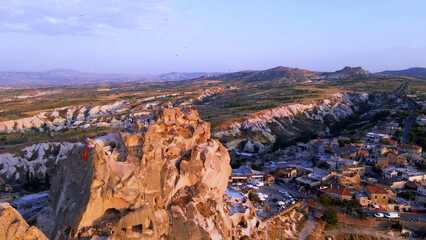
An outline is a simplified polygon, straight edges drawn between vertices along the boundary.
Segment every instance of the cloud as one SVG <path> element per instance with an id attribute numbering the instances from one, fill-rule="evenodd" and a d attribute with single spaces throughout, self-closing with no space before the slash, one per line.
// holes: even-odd
<path id="1" fill-rule="evenodd" d="M 118 29 L 145 30 L 150 30 L 164 20 L 173 16 L 173 12 L 168 6 L 168 0 L 58 0 L 29 1 L 7 0 L 0 0 L 0 32 L 19 32 L 33 34 L 37 34 L 56 35 L 60 34 L 73 35 L 111 35 Z"/>

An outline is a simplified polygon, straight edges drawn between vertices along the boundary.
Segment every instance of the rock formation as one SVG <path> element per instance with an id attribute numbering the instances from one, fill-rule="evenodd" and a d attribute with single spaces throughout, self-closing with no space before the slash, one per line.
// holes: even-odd
<path id="1" fill-rule="evenodd" d="M 33 226 L 29 227 L 27 223 L 17 211 L 7 203 L 0 203 L 0 239 L 9 240 L 47 240 L 47 238 L 38 228 Z"/>
<path id="2" fill-rule="evenodd" d="M 111 239 L 230 239 L 232 234 L 230 227 L 232 223 L 226 212 L 223 197 L 231 170 L 229 163 L 230 159 L 227 150 L 216 140 L 210 139 L 210 125 L 200 119 L 196 111 L 176 108 L 160 110 L 157 121 L 148 126 L 140 122 L 130 129 L 125 130 L 116 128 L 109 135 L 90 141 L 91 147 L 87 161 L 82 160 L 83 149 L 75 147 L 71 152 L 56 175 L 52 178 L 51 197 L 51 207 L 54 217 L 53 226 L 50 232 L 50 239 L 60 238 L 60 239 L 97 236 L 111 236 Z"/>
<path id="3" fill-rule="evenodd" d="M 356 107 L 355 105 L 367 100 L 368 94 L 356 93 L 352 94 L 344 93 L 335 93 L 325 99 L 316 100 L 309 104 L 293 104 L 265 110 L 259 112 L 242 119 L 227 122 L 217 128 L 213 134 L 215 138 L 220 139 L 228 149 L 237 149 L 245 152 L 260 153 L 272 148 L 272 145 L 280 138 L 289 140 L 298 137 L 302 134 L 310 133 L 314 133 L 320 136 L 327 135 L 329 130 L 327 122 L 332 123 L 343 119 L 353 113 L 352 108 Z"/>

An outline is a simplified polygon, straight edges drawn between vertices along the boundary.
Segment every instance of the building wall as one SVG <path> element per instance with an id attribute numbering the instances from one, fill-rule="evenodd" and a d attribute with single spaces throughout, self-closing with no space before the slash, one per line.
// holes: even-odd
<path id="1" fill-rule="evenodd" d="M 378 194 L 372 193 L 370 196 L 370 202 L 371 204 L 375 204 L 384 206 L 388 205 L 388 195 L 386 194 Z"/>

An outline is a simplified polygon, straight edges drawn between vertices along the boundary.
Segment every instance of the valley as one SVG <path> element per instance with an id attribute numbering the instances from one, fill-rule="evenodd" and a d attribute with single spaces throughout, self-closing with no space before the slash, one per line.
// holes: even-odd
<path id="1" fill-rule="evenodd" d="M 346 68 L 333 72 L 315 72 L 296 68 L 279 67 L 266 70 L 199 76 L 191 79 L 153 82 L 114 83 L 56 86 L 9 86 L 0 88 L 0 177 L 2 181 L 2 198 L 10 202 L 30 225 L 35 225 L 50 239 L 88 238 L 95 236 L 108 236 L 118 239 L 183 239 L 191 232 L 189 239 L 280 238 L 296 239 L 306 237 L 314 239 L 324 233 L 341 238 L 324 216 L 330 208 L 330 204 L 319 199 L 324 193 L 319 185 L 333 189 L 333 183 L 350 187 L 354 202 L 357 192 L 373 184 L 366 179 L 375 178 L 380 184 L 389 185 L 384 175 L 386 171 L 395 171 L 402 177 L 405 171 L 414 171 L 424 159 L 422 150 L 416 155 L 404 147 L 400 128 L 409 116 L 413 119 L 424 114 L 426 82 L 423 78 L 384 75 L 371 73 L 360 68 Z M 377 162 L 398 152 L 405 165 Z M 408 136 L 411 146 L 424 147 L 414 136 L 409 129 Z M 386 235 L 387 224 L 376 224 L 382 235 Z M 250 171 L 264 180 L 251 179 L 243 171 Z M 347 208 L 337 205 L 338 214 L 344 214 Z M 305 222 L 319 222 L 303 230 Z M 411 229 L 408 234 L 422 235 L 417 229 Z M 381 176 L 374 171 L 376 164 L 383 172 Z M 363 169 L 362 173 L 352 171 L 349 166 Z M 271 180 L 274 187 L 262 187 Z M 415 111 L 410 113 L 411 103 L 416 105 Z M 370 139 L 372 132 L 382 137 Z M 418 129 L 420 120 L 416 120 L 413 128 Z M 388 151 L 377 153 L 384 146 Z M 412 206 L 422 200 L 415 199 Z M 285 198 L 281 196 L 286 188 Z M 375 162 L 369 158 L 374 155 Z M 332 228 L 324 230 L 325 225 Z"/>

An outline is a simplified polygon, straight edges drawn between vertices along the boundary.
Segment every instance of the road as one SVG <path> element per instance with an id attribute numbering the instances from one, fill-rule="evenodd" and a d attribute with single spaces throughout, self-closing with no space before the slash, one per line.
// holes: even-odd
<path id="1" fill-rule="evenodd" d="M 410 137 L 410 133 L 412 126 L 416 119 L 416 107 L 413 102 L 409 99 L 408 102 L 409 106 L 411 107 L 412 111 L 411 115 L 406 119 L 404 121 L 405 127 L 404 125 L 403 134 L 402 143 L 404 144 L 408 143 Z"/>
<path id="2" fill-rule="evenodd" d="M 297 198 L 298 197 L 303 196 L 295 190 L 295 187 L 290 185 L 291 184 L 286 184 L 280 185 L 276 183 L 272 183 L 271 186 L 269 186 L 261 187 L 257 192 L 263 193 L 268 195 L 268 197 L 264 203 L 265 203 L 262 207 L 261 213 L 257 215 L 259 218 L 263 220 L 271 217 L 274 216 L 280 212 L 291 206 L 288 205 L 287 204 L 285 208 L 282 208 L 276 203 L 272 200 L 276 199 L 276 201 L 285 201 L 289 199 L 285 197 L 284 197 L 282 193 L 279 193 L 279 190 L 284 190 L 291 194 L 292 196 Z M 269 211 L 266 210 L 268 206 L 271 207 Z"/>
<path id="3" fill-rule="evenodd" d="M 426 214 L 418 213 L 400 212 L 399 213 L 400 217 L 398 219 L 407 221 L 411 221 L 414 219 L 412 218 L 417 218 L 419 222 L 421 222 L 426 223 Z M 382 211 L 366 211 L 364 210 L 363 212 L 366 216 L 374 218 L 374 213 L 380 212 Z M 384 211 L 383 213 L 385 213 Z"/>
<path id="4" fill-rule="evenodd" d="M 308 220 L 305 224 L 303 228 L 300 232 L 299 236 L 299 240 L 303 240 L 307 238 L 311 232 L 315 229 L 316 225 L 316 218 L 313 217 L 311 213 L 310 212 Z"/>
<path id="5" fill-rule="evenodd" d="M 396 95 L 400 95 L 401 93 L 405 91 L 406 85 L 407 87 L 408 82 L 407 81 L 403 83 L 402 86 L 401 88 L 400 86 L 400 90 L 396 93 Z"/>

